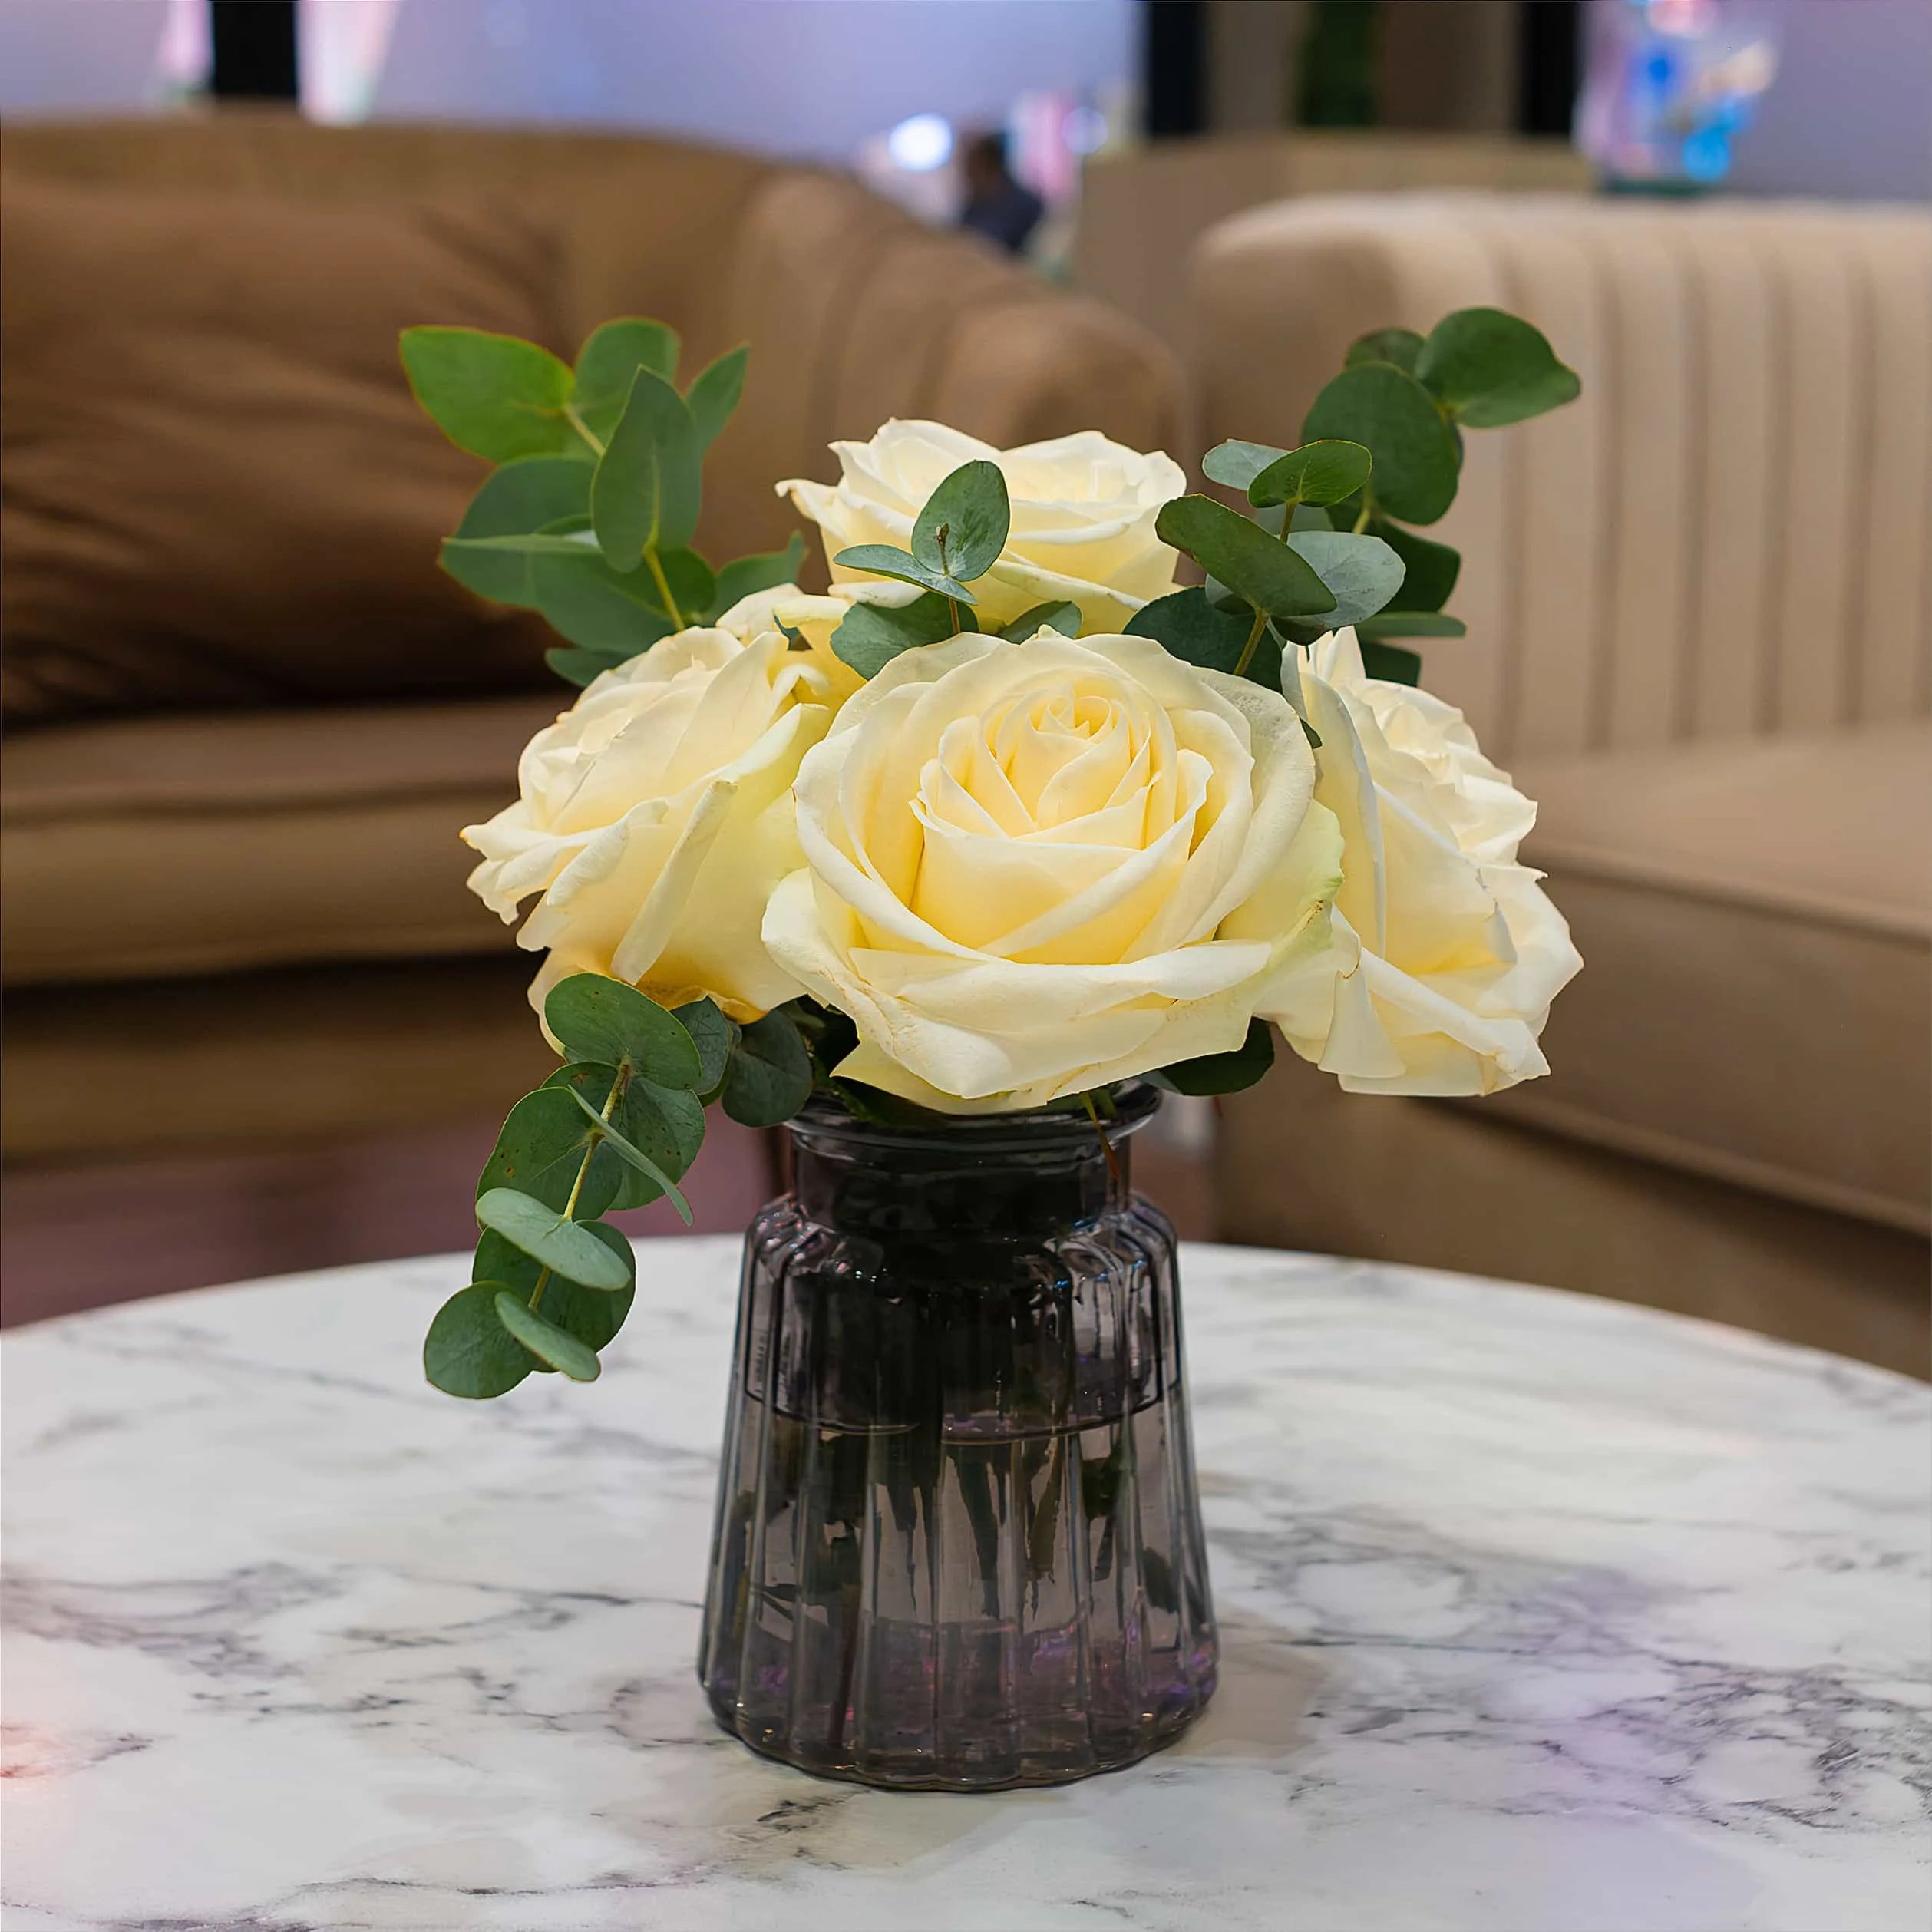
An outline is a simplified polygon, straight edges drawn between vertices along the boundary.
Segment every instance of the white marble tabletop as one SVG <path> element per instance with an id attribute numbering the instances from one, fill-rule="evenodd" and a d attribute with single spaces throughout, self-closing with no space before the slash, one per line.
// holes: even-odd
<path id="1" fill-rule="evenodd" d="M 455 1403 L 423 1385 L 413 1365 L 423 1325 L 464 1264 L 435 1258 L 187 1294 L 16 1331 L 5 1343 L 6 1546 L 5 1927 L 29 1928 L 1266 1928 L 1267 1932 L 1922 1932 L 1930 1917 L 1932 1391 L 1879 1371 L 1711 1326 L 1560 1293 L 1288 1255 L 1195 1247 L 1184 1261 L 1192 1385 L 1224 1657 L 1221 1690 L 1180 1746 L 1129 1771 L 1068 1787 L 969 1797 L 876 1794 L 759 1760 L 713 1728 L 692 1673 L 734 1300 L 734 1243 L 659 1240 L 644 1247 L 637 1307 L 595 1386 L 534 1379 L 495 1405 Z"/>

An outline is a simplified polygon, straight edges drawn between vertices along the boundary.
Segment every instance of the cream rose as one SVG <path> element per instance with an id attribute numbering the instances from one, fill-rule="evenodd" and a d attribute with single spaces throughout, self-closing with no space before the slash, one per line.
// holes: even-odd
<path id="1" fill-rule="evenodd" d="M 1306 712 L 1322 740 L 1316 797 L 1336 815 L 1346 840 L 1345 877 L 1334 908 L 1335 952 L 1286 982 L 1267 1009 L 1296 1052 L 1332 1072 L 1349 1091 L 1445 1096 L 1488 1094 L 1549 1071 L 1537 1041 L 1554 997 L 1582 966 L 1565 922 L 1516 853 L 1536 809 L 1483 755 L 1461 713 L 1423 691 L 1367 677 L 1354 632 L 1346 629 L 1319 640 L 1299 674 Z"/>
<path id="2" fill-rule="evenodd" d="M 825 734 L 834 698 L 812 653 L 791 650 L 783 634 L 769 626 L 749 640 L 727 628 L 687 629 L 596 679 L 569 710 L 533 739 L 519 761 L 520 798 L 486 824 L 467 827 L 461 836 L 484 857 L 469 884 L 508 923 L 529 894 L 542 895 L 517 937 L 522 947 L 550 950 L 530 993 L 539 1012 L 550 986 L 571 973 L 592 970 L 632 983 L 669 1006 L 708 995 L 735 1019 L 753 1019 L 800 990 L 769 957 L 758 936 L 766 903 L 775 883 L 799 864 L 791 787 L 804 752 Z"/>
<path id="3" fill-rule="evenodd" d="M 1072 641 L 1047 632 L 1022 645 L 976 634 L 903 654 L 864 686 L 804 759 L 795 789 L 804 864 L 774 894 L 763 932 L 776 960 L 816 996 L 851 1016 L 860 1039 L 843 1074 L 945 1111 L 1023 1108 L 1187 1058 L 1235 1049 L 1276 979 L 1326 943 L 1326 905 L 1339 880 L 1340 841 L 1333 817 L 1312 799 L 1316 772 L 1304 732 L 1286 701 L 1252 682 L 1183 664 L 1151 640 L 1118 635 Z"/>
<path id="4" fill-rule="evenodd" d="M 914 520 L 936 486 L 962 464 L 983 458 L 998 464 L 1008 484 L 1012 524 L 1003 553 L 974 587 L 982 629 L 996 630 L 1041 603 L 1072 601 L 1081 608 L 1083 631 L 1116 632 L 1146 603 L 1174 591 L 1176 552 L 1155 536 L 1154 521 L 1161 504 L 1186 492 L 1184 474 L 1165 454 L 1140 454 L 1092 431 L 1002 451 L 936 423 L 890 420 L 867 443 L 834 442 L 842 476 L 835 487 L 795 478 L 777 486 L 822 532 L 827 560 L 853 544 L 880 542 L 909 548 Z M 848 583 L 879 581 L 832 565 L 834 596 Z"/>

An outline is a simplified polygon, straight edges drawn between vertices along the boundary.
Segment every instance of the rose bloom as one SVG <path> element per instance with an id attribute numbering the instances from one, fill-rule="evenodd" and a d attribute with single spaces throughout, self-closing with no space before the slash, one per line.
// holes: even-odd
<path id="1" fill-rule="evenodd" d="M 1326 943 L 1326 903 L 1339 879 L 1340 839 L 1331 814 L 1312 801 L 1316 773 L 1305 733 L 1286 701 L 1251 682 L 1187 665 L 1151 640 L 1119 635 L 1071 641 L 1048 631 L 1020 645 L 976 634 L 902 654 L 866 685 L 804 759 L 796 787 L 804 865 L 778 888 L 764 923 L 765 943 L 786 972 L 854 1020 L 860 1042 L 840 1073 L 944 1111 L 1025 1108 L 1184 1060 L 1238 1049 L 1275 980 Z"/>
<path id="2" fill-rule="evenodd" d="M 1165 454 L 1140 454 L 1091 431 L 1003 451 L 935 422 L 892 420 L 866 443 L 834 442 L 842 476 L 835 487 L 795 478 L 777 486 L 821 530 L 828 562 L 849 546 L 879 542 L 909 550 L 914 521 L 933 490 L 954 470 L 974 459 L 996 463 L 1007 482 L 1012 527 L 1001 556 L 973 586 L 980 629 L 995 631 L 1040 603 L 1068 600 L 1080 606 L 1083 631 L 1116 632 L 1145 603 L 1174 591 L 1176 552 L 1155 536 L 1154 520 L 1163 504 L 1186 492 L 1184 474 Z M 831 564 L 834 586 L 880 580 Z"/>
<path id="3" fill-rule="evenodd" d="M 550 986 L 576 972 L 601 973 L 637 986 L 668 1006 L 709 996 L 735 1019 L 754 1019 L 799 991 L 762 946 L 758 928 L 773 886 L 800 863 L 790 788 L 805 751 L 824 735 L 836 698 L 814 652 L 794 651 L 775 628 L 746 636 L 739 606 L 719 628 L 686 629 L 594 680 L 570 708 L 532 740 L 520 758 L 518 801 L 461 836 L 484 857 L 468 883 L 508 923 L 529 894 L 541 895 L 517 937 L 520 946 L 550 950 L 530 992 L 540 1014 Z"/>
<path id="4" fill-rule="evenodd" d="M 1549 1071 L 1537 1042 L 1554 997 L 1582 966 L 1564 920 L 1516 854 L 1536 809 L 1482 754 L 1461 713 L 1420 689 L 1367 677 L 1352 629 L 1320 639 L 1299 675 L 1306 712 L 1322 741 L 1316 796 L 1339 820 L 1346 843 L 1343 880 L 1333 919 L 1339 974 L 1313 963 L 1269 1009 L 1296 1052 L 1333 1073 L 1349 1091 L 1445 1096 L 1488 1094 Z"/>

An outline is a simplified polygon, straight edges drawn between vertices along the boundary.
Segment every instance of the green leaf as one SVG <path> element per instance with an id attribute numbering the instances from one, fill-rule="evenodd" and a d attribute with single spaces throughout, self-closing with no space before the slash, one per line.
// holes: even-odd
<path id="1" fill-rule="evenodd" d="M 1460 637 L 1467 634 L 1463 621 L 1445 613 L 1385 610 L 1362 621 L 1357 627 L 1358 638 L 1383 639 L 1402 636 Z"/>
<path id="2" fill-rule="evenodd" d="M 1125 626 L 1127 634 L 1155 639 L 1174 656 L 1195 665 L 1232 674 L 1242 652 L 1251 626 L 1251 614 L 1226 612 L 1214 607 L 1201 587 L 1193 587 L 1154 600 L 1137 612 Z"/>
<path id="3" fill-rule="evenodd" d="M 478 1194 L 508 1187 L 531 1196 L 560 1213 L 570 1199 L 590 1144 L 587 1128 L 570 1097 L 546 1087 L 523 1096 L 511 1108 L 478 1182 Z M 605 1211 L 616 1199 L 627 1170 L 613 1150 L 597 1148 L 578 1194 L 575 1210 L 580 1217 L 593 1217 Z"/>
<path id="4" fill-rule="evenodd" d="M 1407 522 L 1426 524 L 1439 519 L 1455 497 L 1461 456 L 1455 432 L 1416 378 L 1388 362 L 1366 362 L 1343 371 L 1323 388 L 1303 423 L 1304 440 L 1339 437 L 1365 444 L 1373 457 L 1373 494 L 1379 507 Z"/>
<path id="5" fill-rule="evenodd" d="M 1420 684 L 1422 661 L 1418 653 L 1367 639 L 1359 639 L 1366 673 L 1369 678 L 1415 687 Z"/>
<path id="6" fill-rule="evenodd" d="M 693 381 L 685 398 L 697 439 L 697 449 L 700 457 L 720 433 L 741 399 L 749 348 L 741 345 L 713 361 Z"/>
<path id="7" fill-rule="evenodd" d="M 599 675 L 629 661 L 637 652 L 627 651 L 607 652 L 572 648 L 553 648 L 545 652 L 545 664 L 558 676 L 580 688 L 588 687 Z"/>
<path id="8" fill-rule="evenodd" d="M 998 635 L 1009 642 L 1025 642 L 1034 636 L 1043 626 L 1072 639 L 1078 636 L 1082 615 L 1077 603 L 1061 599 L 1033 606 L 1001 629 Z"/>
<path id="9" fill-rule="evenodd" d="M 695 530 L 700 504 L 702 451 L 690 413 L 673 388 L 649 371 L 640 368 L 634 374 L 631 392 L 593 475 L 590 501 L 596 540 L 606 560 L 620 573 L 635 568 L 647 548 L 665 551 L 687 547 Z"/>
<path id="10" fill-rule="evenodd" d="M 509 556 L 557 556 L 572 559 L 597 555 L 594 537 L 574 518 L 568 518 L 542 530 L 473 538 L 454 537 L 443 540 L 444 548 L 471 553 Z"/>
<path id="11" fill-rule="evenodd" d="M 1245 491 L 1257 476 L 1290 452 L 1278 447 L 1230 439 L 1210 451 L 1202 461 L 1203 472 L 1211 481 Z"/>
<path id="12" fill-rule="evenodd" d="M 1352 368 L 1366 362 L 1380 362 L 1392 364 L 1406 372 L 1414 374 L 1417 361 L 1424 345 L 1424 339 L 1418 332 L 1405 328 L 1392 327 L 1372 331 L 1356 339 L 1345 355 L 1345 366 Z"/>
<path id="13" fill-rule="evenodd" d="M 1160 1084 L 1181 1094 L 1199 1096 L 1215 1095 L 1244 1090 L 1260 1081 L 1274 1062 L 1275 1049 L 1271 1030 L 1265 1020 L 1253 1019 L 1243 1045 L 1234 1052 L 1199 1058 L 1163 1068 L 1154 1077 Z"/>
<path id="14" fill-rule="evenodd" d="M 1384 607 L 1402 583 L 1403 566 L 1395 551 L 1379 538 L 1337 531 L 1292 533 L 1285 541 L 1316 570 L 1334 598 L 1335 608 L 1319 619 L 1324 629 L 1337 629 L 1360 623 Z"/>
<path id="15" fill-rule="evenodd" d="M 793 1118 L 810 1096 L 814 1081 L 811 1058 L 794 1022 L 781 1009 L 745 1027 L 727 1066 L 722 1098 L 725 1113 L 740 1124 L 755 1128 L 777 1126 Z"/>
<path id="16" fill-rule="evenodd" d="M 572 388 L 570 368 L 550 352 L 523 339 L 468 329 L 431 326 L 403 330 L 399 348 L 405 372 L 415 398 L 452 442 L 466 451 L 497 464 L 536 455 L 590 453 L 563 414 Z"/>
<path id="17" fill-rule="evenodd" d="M 463 1289 L 446 1302 L 433 1319 L 423 1346 L 425 1379 L 446 1393 L 464 1399 L 483 1399 L 497 1396 L 515 1387 L 530 1373 L 533 1366 L 529 1353 L 507 1333 L 495 1311 L 495 1296 L 504 1284 L 486 1280 Z"/>
<path id="18" fill-rule="evenodd" d="M 502 1327 L 529 1352 L 575 1381 L 593 1382 L 601 1374 L 601 1363 L 596 1354 L 573 1336 L 532 1310 L 507 1289 L 498 1290 L 494 1306 Z"/>
<path id="19" fill-rule="evenodd" d="M 977 602 L 965 584 L 939 570 L 926 567 L 909 553 L 889 544 L 867 544 L 847 547 L 837 553 L 832 560 L 836 565 L 912 584 L 969 606 Z"/>
<path id="20" fill-rule="evenodd" d="M 545 1317 L 594 1349 L 601 1349 L 619 1332 L 633 1303 L 634 1290 L 589 1290 L 552 1274 L 547 1280 L 541 1308 Z M 479 1238 L 472 1270 L 473 1281 L 507 1288 L 527 1306 L 544 1272 L 540 1264 L 491 1230 L 484 1230 Z M 603 1241 L 635 1279 L 635 1253 L 627 1237 L 606 1222 L 597 1220 L 579 1223 L 586 1231 Z"/>
<path id="21" fill-rule="evenodd" d="M 566 519 L 587 517 L 590 471 L 583 461 L 560 455 L 519 458 L 494 471 L 473 497 L 453 536 L 457 541 L 539 532 Z M 474 593 L 501 603 L 527 607 L 533 604 L 530 557 L 496 551 L 451 551 L 446 546 L 442 553 L 443 568 Z"/>
<path id="22" fill-rule="evenodd" d="M 1247 487 L 1250 502 L 1257 507 L 1307 504 L 1319 507 L 1335 504 L 1355 494 L 1369 482 L 1372 460 L 1369 451 L 1359 443 L 1330 440 L 1311 443 L 1286 453 L 1257 474 Z"/>
<path id="23" fill-rule="evenodd" d="M 646 318 L 627 317 L 607 321 L 593 332 L 580 350 L 576 365 L 572 401 L 586 427 L 601 440 L 606 440 L 623 412 L 636 371 L 642 367 L 668 383 L 675 383 L 681 347 L 679 333 L 665 324 Z"/>
<path id="24" fill-rule="evenodd" d="M 675 1009 L 674 1016 L 687 1030 L 699 1055 L 701 1071 L 695 1089 L 701 1093 L 711 1093 L 722 1085 L 729 1056 L 741 1029 L 708 997 Z"/>
<path id="25" fill-rule="evenodd" d="M 479 1224 L 502 1235 L 511 1244 L 564 1278 L 588 1288 L 613 1291 L 630 1286 L 628 1273 L 612 1250 L 575 1220 L 567 1218 L 537 1199 L 515 1190 L 497 1187 L 484 1192 L 475 1204 Z M 560 1096 L 576 1103 L 575 1096 Z"/>
<path id="26" fill-rule="evenodd" d="M 546 1027 L 572 1059 L 635 1067 L 659 1085 L 694 1090 L 700 1083 L 703 1067 L 696 1047 L 676 1016 L 635 988 L 603 974 L 580 973 L 566 977 L 550 989 L 544 1004 Z"/>
<path id="27" fill-rule="evenodd" d="M 1475 307 L 1453 312 L 1435 325 L 1413 366 L 1416 377 L 1445 408 L 1471 428 L 1501 427 L 1546 412 L 1574 399 L 1580 390 L 1578 377 L 1557 358 L 1546 337 L 1527 322 L 1494 308 Z"/>
<path id="28" fill-rule="evenodd" d="M 929 591 L 907 605 L 896 606 L 856 603 L 833 633 L 831 642 L 834 653 L 863 677 L 869 679 L 905 650 L 944 641 L 956 634 L 954 618 L 944 597 Z M 970 628 L 969 613 L 962 609 L 959 619 Z"/>
<path id="29" fill-rule="evenodd" d="M 1418 536 L 1384 519 L 1371 517 L 1369 533 L 1385 541 L 1405 563 L 1405 573 L 1403 583 L 1391 604 L 1391 609 L 1417 611 L 1439 611 L 1453 591 L 1459 571 L 1460 553 L 1452 547 Z"/>
<path id="30" fill-rule="evenodd" d="M 692 1219 L 689 1204 L 672 1179 L 658 1164 L 629 1140 L 613 1122 L 604 1120 L 600 1108 L 592 1105 L 575 1085 L 563 1088 L 593 1125 L 593 1130 L 624 1160 L 656 1186 L 660 1193 L 669 1198 L 687 1227 Z"/>
<path id="31" fill-rule="evenodd" d="M 1333 610 L 1336 601 L 1313 569 L 1293 549 L 1271 537 L 1249 519 L 1204 495 L 1193 494 L 1171 500 L 1162 507 L 1157 519 L 1156 532 L 1161 539 L 1191 553 L 1213 577 L 1258 609 L 1288 617 L 1311 616 Z"/>
<path id="32" fill-rule="evenodd" d="M 913 555 L 926 570 L 968 583 L 983 575 L 1003 550 L 1010 527 L 1010 504 L 1003 475 L 996 463 L 980 458 L 959 466 L 940 483 L 916 518 L 910 539 Z"/>
<path id="33" fill-rule="evenodd" d="M 616 572 L 594 549 L 570 556 L 547 555 L 532 559 L 531 576 L 535 605 L 550 626 L 570 643 L 590 651 L 609 654 L 613 662 L 625 662 L 672 632 L 674 626 L 658 607 L 655 586 L 642 566 L 626 574 Z"/>
<path id="34" fill-rule="evenodd" d="M 727 563 L 718 572 L 714 599 L 715 614 L 722 615 L 742 599 L 758 592 L 795 582 L 804 560 L 804 543 L 802 534 L 794 530 L 784 550 L 748 556 Z"/>
<path id="35" fill-rule="evenodd" d="M 662 552 L 659 560 L 679 615 L 687 627 L 712 608 L 717 595 L 717 579 L 702 556 L 693 550 L 683 548 Z M 645 579 L 654 597 L 659 594 L 647 570 Z"/>
<path id="36" fill-rule="evenodd" d="M 688 1171 L 702 1148 L 705 1131 L 705 1105 L 695 1092 L 659 1085 L 639 1074 L 629 1078 L 611 1118 L 618 1131 L 666 1174 L 680 1178 Z M 572 1089 L 599 1118 L 619 1075 L 616 1066 L 581 1062 L 560 1069 L 545 1083 L 547 1088 Z M 636 1166 L 625 1162 L 619 1168 L 621 1177 L 609 1208 L 623 1210 L 645 1206 L 662 1197 L 663 1188 Z M 616 1150 L 599 1149 L 599 1159 L 623 1159 Z"/>

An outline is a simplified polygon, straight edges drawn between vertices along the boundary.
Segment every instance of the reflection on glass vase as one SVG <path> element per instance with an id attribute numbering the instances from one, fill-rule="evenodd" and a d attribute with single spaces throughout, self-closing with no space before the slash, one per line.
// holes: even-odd
<path id="1" fill-rule="evenodd" d="M 1128 1135 L 1153 1115 L 1159 1096 L 1134 1089 L 1101 1134 L 1085 1113 L 963 1118 L 923 1128 L 870 1125 L 818 1099 L 792 1125 L 794 1191 L 765 1208 L 748 1233 L 699 1673 L 721 1723 L 755 1749 L 813 1772 L 882 1785 L 963 1790 L 1064 1781 L 1130 1762 L 1173 1740 L 1203 1709 L 1215 1684 L 1217 1651 L 1185 1406 L 1174 1239 L 1164 1217 L 1128 1190 Z"/>

